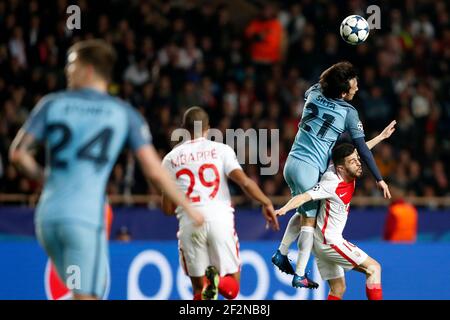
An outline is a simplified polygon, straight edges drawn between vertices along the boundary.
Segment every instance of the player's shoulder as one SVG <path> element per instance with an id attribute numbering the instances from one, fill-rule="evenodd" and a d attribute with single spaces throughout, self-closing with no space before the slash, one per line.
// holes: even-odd
<path id="1" fill-rule="evenodd" d="M 333 184 L 331 183 L 335 183 L 338 184 L 340 180 L 339 176 L 337 174 L 333 165 L 330 165 L 325 173 L 323 174 L 321 178 L 321 182 Z"/>
<path id="2" fill-rule="evenodd" d="M 40 99 L 33 110 L 31 114 L 31 116 L 33 116 L 39 114 L 47 114 L 49 111 L 50 107 L 54 105 L 58 102 L 61 101 L 64 96 L 65 92 L 66 91 L 60 91 L 56 92 L 47 94 L 40 98 Z"/>
<path id="3" fill-rule="evenodd" d="M 317 83 L 313 85 L 306 90 L 304 95 L 305 101 L 308 97 L 312 96 L 311 97 L 316 95 L 321 94 L 321 87 L 319 83 Z"/>
<path id="4" fill-rule="evenodd" d="M 38 106 L 48 106 L 55 102 L 56 102 L 67 97 L 67 91 L 59 91 L 51 93 L 45 95 L 42 97 L 41 98 L 38 103 Z"/>
<path id="5" fill-rule="evenodd" d="M 123 112 L 126 119 L 130 125 L 131 128 L 140 128 L 141 126 L 145 121 L 145 120 L 142 114 L 134 107 L 129 103 L 117 97 L 111 96 L 109 101 L 117 106 Z"/>
<path id="6" fill-rule="evenodd" d="M 339 106 L 343 108 L 347 109 L 348 112 L 354 112 L 358 113 L 357 110 L 353 105 L 346 101 L 342 99 L 333 99 L 333 103 L 334 102 Z"/>
<path id="7" fill-rule="evenodd" d="M 121 98 L 109 95 L 108 96 L 108 100 L 116 105 L 120 108 L 124 110 L 127 114 L 139 116 L 140 114 L 131 104 L 126 101 L 121 99 Z"/>
<path id="8" fill-rule="evenodd" d="M 172 158 L 177 157 L 178 154 L 183 153 L 183 152 L 187 146 L 187 143 L 190 141 L 183 141 L 173 146 L 172 150 L 171 150 L 164 156 L 162 161 L 165 162 L 171 159 Z"/>
<path id="9" fill-rule="evenodd" d="M 225 143 L 213 141 L 210 142 L 212 143 L 211 145 L 215 147 L 224 155 L 231 155 L 235 156 L 236 154 L 233 148 L 229 145 Z"/>

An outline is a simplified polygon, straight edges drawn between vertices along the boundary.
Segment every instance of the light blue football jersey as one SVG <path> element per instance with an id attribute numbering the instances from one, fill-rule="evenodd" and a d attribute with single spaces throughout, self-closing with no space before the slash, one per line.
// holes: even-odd
<path id="1" fill-rule="evenodd" d="M 342 99 L 330 99 L 325 97 L 321 91 L 320 84 L 315 84 L 305 92 L 305 104 L 301 122 L 289 155 L 293 157 L 306 162 L 317 167 L 322 174 L 326 171 L 333 147 L 341 134 L 345 131 L 349 133 L 352 139 L 364 137 L 364 133 L 362 124 L 359 118 L 357 110 L 351 105 Z"/>
<path id="2" fill-rule="evenodd" d="M 110 173 L 122 148 L 126 143 L 134 151 L 147 144 L 151 144 L 152 139 L 149 128 L 142 116 L 128 104 L 107 94 L 91 89 L 81 89 L 61 92 L 49 95 L 43 98 L 33 110 L 23 129 L 37 140 L 44 143 L 47 151 L 46 176 L 45 184 L 38 205 L 35 219 L 37 223 L 65 220 L 70 220 L 86 223 L 97 226 L 103 225 L 104 216 L 105 190 Z"/>

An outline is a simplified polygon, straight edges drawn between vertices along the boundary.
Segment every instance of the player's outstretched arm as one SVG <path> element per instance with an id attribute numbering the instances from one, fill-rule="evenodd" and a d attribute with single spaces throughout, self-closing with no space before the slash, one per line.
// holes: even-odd
<path id="1" fill-rule="evenodd" d="M 27 133 L 21 128 L 13 141 L 10 147 L 9 152 L 9 158 L 10 162 L 16 166 L 21 172 L 28 177 L 42 183 L 44 179 L 44 171 L 42 167 L 38 164 L 34 157 L 34 150 L 36 146 L 36 141 L 33 135 Z"/>
<path id="2" fill-rule="evenodd" d="M 386 127 L 385 127 L 383 131 L 377 136 L 369 141 L 366 142 L 366 144 L 369 149 L 370 150 L 379 143 L 384 140 L 390 137 L 395 130 L 396 120 L 394 120 Z"/>
<path id="3" fill-rule="evenodd" d="M 177 205 L 181 206 L 194 222 L 199 226 L 203 224 L 204 220 L 204 216 L 190 205 L 188 201 L 182 193 L 178 189 L 175 184 L 161 164 L 161 161 L 154 147 L 150 145 L 145 145 L 136 150 L 136 156 L 146 177 L 156 184 L 159 189 L 168 197 L 168 199 Z"/>
<path id="4" fill-rule="evenodd" d="M 293 209 L 295 209 L 307 202 L 313 199 L 312 198 L 308 193 L 303 193 L 292 198 L 281 208 L 275 211 L 275 212 L 277 216 L 284 215 L 289 211 Z"/>
<path id="5" fill-rule="evenodd" d="M 371 152 L 368 148 L 365 142 L 363 137 L 359 137 L 361 138 L 352 139 L 360 156 L 366 164 L 372 174 L 375 178 L 377 182 L 377 186 L 383 193 L 384 198 L 390 199 L 391 195 L 388 186 L 384 181 L 377 166 L 374 158 Z"/>
<path id="6" fill-rule="evenodd" d="M 239 169 L 235 169 L 229 173 L 228 177 L 233 181 L 240 186 L 240 187 L 248 196 L 257 201 L 264 207 L 262 209 L 265 220 L 271 225 L 274 230 L 279 231 L 279 225 L 277 217 L 275 214 L 274 208 L 270 199 L 266 196 L 255 182 L 247 176 L 243 170 Z"/>

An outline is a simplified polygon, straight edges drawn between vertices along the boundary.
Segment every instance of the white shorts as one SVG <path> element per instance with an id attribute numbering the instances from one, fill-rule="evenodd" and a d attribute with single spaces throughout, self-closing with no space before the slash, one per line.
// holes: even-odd
<path id="1" fill-rule="evenodd" d="M 191 277 L 200 277 L 205 275 L 206 268 L 211 265 L 215 266 L 218 270 L 221 276 L 234 273 L 240 271 L 239 246 L 239 241 L 234 226 L 234 221 L 212 220 L 214 221 L 207 221 L 200 227 L 195 227 L 190 224 L 181 226 L 178 233 L 179 255 L 180 262 L 186 274 Z"/>
<path id="2" fill-rule="evenodd" d="M 368 255 L 362 250 L 355 245 L 345 240 L 337 244 L 324 244 L 320 241 L 315 240 L 313 250 L 316 258 L 318 269 L 323 280 L 329 280 L 344 277 L 344 272 L 352 269 L 361 264 L 367 259 Z"/>

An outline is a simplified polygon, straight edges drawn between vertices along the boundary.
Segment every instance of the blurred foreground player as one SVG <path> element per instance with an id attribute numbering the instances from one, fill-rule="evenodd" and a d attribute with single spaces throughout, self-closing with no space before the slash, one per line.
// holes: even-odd
<path id="1" fill-rule="evenodd" d="M 317 265 L 322 279 L 328 281 L 330 288 L 328 300 L 342 300 L 345 290 L 345 276 L 344 272 L 352 269 L 366 274 L 366 293 L 369 300 L 382 300 L 381 275 L 381 268 L 380 264 L 355 245 L 345 240 L 342 234 L 346 224 L 350 208 L 350 204 L 355 188 L 355 180 L 362 176 L 362 168 L 359 156 L 354 146 L 344 142 L 333 149 L 332 158 L 334 165 L 330 166 L 317 185 L 304 193 L 294 197 L 284 206 L 276 211 L 277 215 L 283 215 L 290 210 L 310 201 L 320 200 L 320 208 L 317 219 L 317 225 L 314 232 L 314 242 L 313 251 L 317 260 Z"/>
<path id="2" fill-rule="evenodd" d="M 55 300 L 65 300 L 74 298 L 71 291 L 61 279 L 58 275 L 56 268 L 49 258 L 49 269 L 48 276 L 46 272 L 46 287 L 47 295 L 48 299 Z M 109 241 L 110 238 L 111 230 L 113 218 L 113 213 L 111 205 L 108 203 L 106 203 L 104 209 L 105 228 L 106 232 L 106 236 Z"/>
<path id="3" fill-rule="evenodd" d="M 78 286 L 71 287 L 74 299 L 97 299 L 102 296 L 105 289 L 108 258 L 108 250 L 103 212 L 105 201 L 105 187 L 112 168 L 122 148 L 126 144 L 133 150 L 146 176 L 160 187 L 169 198 L 184 208 L 184 212 L 198 224 L 203 224 L 203 216 L 190 206 L 182 194 L 177 191 L 173 182 L 161 167 L 160 160 L 153 146 L 150 131 L 144 119 L 130 105 L 108 94 L 107 89 L 112 73 L 116 55 L 114 49 L 103 40 L 87 40 L 75 44 L 69 49 L 66 68 L 66 75 L 69 90 L 45 96 L 34 109 L 29 118 L 18 133 L 10 148 L 10 160 L 32 179 L 46 181 L 37 207 L 35 218 L 36 233 L 39 241 L 56 267 L 59 277 L 67 283 L 69 276 L 73 279 L 72 273 L 67 273 L 75 267 L 79 270 Z M 45 144 L 48 155 L 45 176 L 43 170 L 33 157 L 33 149 L 38 142 Z"/>
<path id="4" fill-rule="evenodd" d="M 271 201 L 249 177 L 243 171 L 232 148 L 225 144 L 211 141 L 206 138 L 209 127 L 209 118 L 206 112 L 200 107 L 192 107 L 185 112 L 183 119 L 183 128 L 189 132 L 189 140 L 175 147 L 163 160 L 163 165 L 176 180 L 177 186 L 187 195 L 193 206 L 199 209 L 205 216 L 205 224 L 200 227 L 194 226 L 190 220 L 186 219 L 182 207 L 175 207 L 163 193 L 163 211 L 168 214 L 176 214 L 179 221 L 179 247 L 180 263 L 191 280 L 194 294 L 194 300 L 206 300 L 217 299 L 218 292 L 228 299 L 234 299 L 239 292 L 240 269 L 239 244 L 234 225 L 234 212 L 227 183 L 228 178 L 235 182 L 253 199 L 259 202 L 262 206 L 264 218 L 270 223 L 275 230 L 279 229 L 278 223 Z"/>

